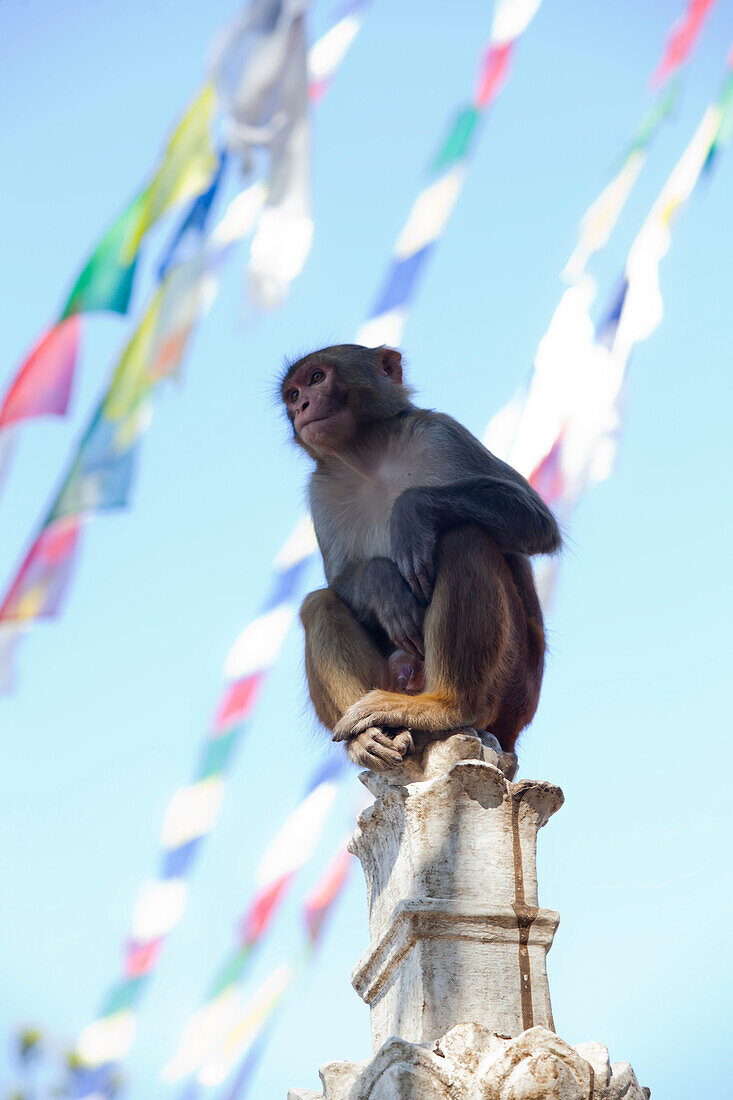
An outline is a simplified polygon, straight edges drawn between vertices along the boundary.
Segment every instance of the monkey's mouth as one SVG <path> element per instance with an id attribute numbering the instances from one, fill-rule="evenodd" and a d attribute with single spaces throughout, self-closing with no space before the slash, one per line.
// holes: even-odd
<path id="1" fill-rule="evenodd" d="M 296 426 L 296 430 L 300 431 L 304 428 L 308 427 L 316 423 L 330 419 L 332 415 L 331 413 L 327 413 L 319 416 L 312 416 L 306 419 L 301 419 Z"/>

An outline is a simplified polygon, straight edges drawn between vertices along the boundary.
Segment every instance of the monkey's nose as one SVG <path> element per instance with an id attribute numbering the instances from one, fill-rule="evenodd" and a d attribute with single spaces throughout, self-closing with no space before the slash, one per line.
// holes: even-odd
<path id="1" fill-rule="evenodd" d="M 302 413 L 303 412 L 308 408 L 310 403 L 308 399 L 301 404 L 299 411 Z"/>

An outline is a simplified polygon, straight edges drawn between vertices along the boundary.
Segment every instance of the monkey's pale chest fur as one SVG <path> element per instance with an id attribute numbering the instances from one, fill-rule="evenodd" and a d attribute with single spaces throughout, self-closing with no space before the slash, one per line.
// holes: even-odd
<path id="1" fill-rule="evenodd" d="M 445 484 L 445 476 L 435 455 L 425 439 L 413 435 L 408 441 L 403 439 L 387 445 L 378 463 L 364 475 L 343 464 L 330 469 L 327 482 L 315 475 L 311 484 L 311 505 L 319 540 L 333 548 L 327 567 L 327 573 L 338 572 L 344 561 L 358 562 L 377 557 L 391 557 L 390 520 L 394 503 L 401 494 L 410 488 L 431 487 Z"/>

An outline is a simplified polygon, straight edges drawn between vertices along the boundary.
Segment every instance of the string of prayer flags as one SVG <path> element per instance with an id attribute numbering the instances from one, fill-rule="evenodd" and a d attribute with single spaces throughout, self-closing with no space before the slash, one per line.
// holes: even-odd
<path id="1" fill-rule="evenodd" d="M 205 232 L 227 160 L 224 152 L 205 191 L 195 197 L 165 254 L 160 275 L 161 282 L 140 324 L 123 353 L 109 389 L 87 427 L 69 473 L 50 512 L 50 520 L 122 507 L 129 502 L 135 466 L 137 439 L 151 421 L 150 393 L 157 382 L 175 372 L 196 321 L 213 299 L 219 272 L 234 243 L 251 233 L 261 217 L 267 194 L 266 185 L 256 182 L 234 198 L 206 243 Z M 137 224 L 147 204 L 137 200 L 109 233 L 81 276 L 68 307 L 69 316 L 40 344 L 9 394 L 4 409 L 7 426 L 46 407 L 65 408 L 75 363 L 79 328 L 74 309 L 81 307 L 93 290 L 97 303 L 106 277 L 128 245 L 131 227 Z M 201 169 L 202 155 L 208 164 L 207 125 L 211 97 L 206 90 L 196 100 L 171 138 L 164 164 L 153 182 L 161 203 L 165 194 L 180 197 Z M 70 561 L 56 561 L 43 571 L 43 585 L 36 583 L 33 570 L 23 568 L 11 585 L 12 598 L 5 599 L 5 621 L 24 621 L 57 615 L 70 577 L 74 548 L 69 548 Z M 16 644 L 0 649 L 0 693 L 13 683 L 12 669 L 2 665 L 17 649 Z M 194 175 L 181 173 L 185 149 L 197 151 Z M 32 562 L 43 556 L 44 528 L 26 557 Z M 3 461 L 10 452 L 13 440 L 7 429 L 0 437 Z M 28 595 L 23 590 L 33 576 L 34 582 Z"/>
<path id="2" fill-rule="evenodd" d="M 75 282 L 58 322 L 39 340 L 19 368 L 0 408 L 0 440 L 4 470 L 9 463 L 12 443 L 7 429 L 12 422 L 49 414 L 63 416 L 67 410 L 79 348 L 80 325 L 69 323 L 72 317 L 97 311 L 128 312 L 141 240 L 171 205 L 193 199 L 159 265 L 159 280 L 163 280 L 171 268 L 190 258 L 185 248 L 190 239 L 196 248 L 203 240 L 211 210 L 225 170 L 227 152 L 216 155 L 210 139 L 216 98 L 213 87 L 207 83 L 193 99 L 171 136 L 156 173 L 103 236 Z M 307 178 L 308 167 L 305 75 L 295 80 L 294 72 L 306 71 L 303 17 L 283 4 L 282 19 L 293 24 L 282 40 L 289 52 L 275 80 L 280 96 L 279 113 L 269 136 L 273 160 L 267 205 L 248 231 L 257 226 L 250 273 L 255 299 L 268 308 L 280 303 L 288 285 L 303 267 L 312 237 Z M 356 0 L 334 26 L 313 47 L 306 61 L 320 90 L 316 98 L 320 98 L 360 28 L 367 0 Z M 239 79 L 246 82 L 245 59 L 240 57 L 233 71 Z M 281 127 L 279 120 L 286 109 L 287 123 Z"/>
<path id="3" fill-rule="evenodd" d="M 730 76 L 718 100 L 707 109 L 694 135 L 679 159 L 632 244 L 620 288 L 615 291 L 599 324 L 594 327 L 589 311 L 596 289 L 587 275 L 566 291 L 536 354 L 533 376 L 523 396 L 514 398 L 491 422 L 483 439 L 488 447 L 520 470 L 561 516 L 567 517 L 589 486 L 610 476 L 613 469 L 621 427 L 628 362 L 635 343 L 648 337 L 661 321 L 663 312 L 658 266 L 670 247 L 672 223 L 696 186 L 718 136 L 725 115 Z M 546 601 L 557 570 L 557 562 L 544 563 L 538 582 Z"/>
<path id="4" fill-rule="evenodd" d="M 647 159 L 648 147 L 658 127 L 671 112 L 677 96 L 677 86 L 673 85 L 661 95 L 635 134 L 627 155 L 620 169 L 581 218 L 578 243 L 562 274 L 566 282 L 574 282 L 580 279 L 591 257 L 606 246 L 610 238 Z"/>
<path id="5" fill-rule="evenodd" d="M 233 1015 L 239 1002 L 239 984 L 252 957 L 253 948 L 261 943 L 297 874 L 313 853 L 337 794 L 339 781 L 346 772 L 346 757 L 339 754 L 331 756 L 315 773 L 308 784 L 302 801 L 290 815 L 264 852 L 256 872 L 257 890 L 246 906 L 238 924 L 237 943 L 217 973 L 205 1003 L 188 1022 L 175 1053 L 162 1072 L 166 1081 L 177 1082 L 195 1073 L 211 1058 L 217 1045 L 232 1026 Z"/>
<path id="6" fill-rule="evenodd" d="M 230 223 L 229 229 L 215 238 L 211 249 L 169 270 L 134 333 L 122 353 L 109 386 L 90 419 L 64 481 L 0 611 L 0 622 L 22 621 L 27 627 L 33 620 L 57 616 L 72 573 L 72 561 L 78 549 L 76 543 L 64 542 L 65 552 L 49 559 L 44 548 L 59 519 L 81 520 L 99 512 L 122 508 L 129 504 L 135 469 L 139 438 L 151 422 L 153 389 L 161 380 L 175 374 L 197 318 L 211 299 L 216 271 L 232 242 L 231 231 L 243 223 Z M 65 324 L 75 324 L 73 317 Z"/>
<path id="7" fill-rule="evenodd" d="M 129 502 L 139 436 L 149 423 L 151 414 L 150 391 L 159 380 L 172 372 L 179 362 L 204 286 L 199 265 L 195 267 L 197 278 L 192 281 L 190 268 L 177 268 L 170 272 L 121 356 L 110 385 L 85 430 L 70 469 L 41 528 L 17 574 L 0 609 L 0 623 L 20 622 L 27 625 L 36 620 L 58 615 L 72 574 L 73 562 L 78 550 L 78 536 L 83 519 L 94 513 L 123 507 Z"/>
<path id="8" fill-rule="evenodd" d="M 672 83 L 662 90 L 640 124 L 623 159 L 622 166 L 581 218 L 578 242 L 563 272 L 564 281 L 574 282 L 580 279 L 591 257 L 607 244 L 646 161 L 649 147 L 658 129 L 671 112 L 676 102 L 678 91 L 677 83 Z M 661 87 L 687 60 L 704 21 L 716 0 L 692 0 L 682 18 L 676 25 L 694 28 L 694 33 L 684 36 L 685 49 L 673 51 L 676 59 L 673 65 L 664 60 L 671 56 L 669 47 L 652 80 L 654 86 Z M 673 30 L 669 43 L 676 37 Z"/>
<path id="9" fill-rule="evenodd" d="M 226 1100 L 240 1100 L 246 1095 L 273 1028 L 277 1011 L 281 1009 L 286 993 L 293 988 L 295 978 L 300 976 L 310 964 L 329 918 L 337 901 L 342 894 L 354 861 L 342 841 L 321 877 L 305 898 L 301 908 L 305 939 L 304 949 L 295 964 L 280 966 L 232 1016 L 231 1021 L 195 1078 L 193 1096 L 202 1088 L 214 1088 L 225 1082 L 235 1068 L 239 1066 Z M 186 1096 L 191 1100 L 191 1091 L 187 1089 Z"/>
<path id="10" fill-rule="evenodd" d="M 133 200 L 102 238 L 78 277 L 58 321 L 36 344 L 18 369 L 0 408 L 0 437 L 10 423 L 50 414 L 62 417 L 67 411 L 79 349 L 80 335 L 80 315 L 99 311 L 128 312 L 141 239 L 172 204 L 183 201 L 207 187 L 217 163 L 209 134 L 215 101 L 213 89 L 208 85 L 194 100 L 171 137 L 159 168 L 152 180 Z"/>
<path id="11" fill-rule="evenodd" d="M 541 0 L 497 0 L 489 43 L 482 55 L 475 94 L 471 104 L 457 112 L 448 134 L 432 163 L 429 184 L 418 196 L 394 248 L 393 259 L 368 318 L 358 331 L 355 342 L 369 346 L 400 343 L 409 308 L 426 262 L 444 231 L 466 177 L 470 152 L 481 115 L 493 102 L 507 76 L 510 59 L 516 41 L 525 30 L 538 10 Z"/>
<path id="12" fill-rule="evenodd" d="M 232 1014 L 232 1021 L 228 1034 L 214 1054 L 204 1065 L 198 1073 L 196 1084 L 210 1090 L 221 1085 L 243 1056 L 250 1051 L 272 1017 L 295 974 L 292 966 L 282 965 L 275 970 L 258 988 L 249 1000 Z M 254 1065 L 250 1064 L 248 1073 L 254 1069 Z"/>
<path id="13" fill-rule="evenodd" d="M 136 906 L 130 938 L 125 949 L 121 976 L 108 993 L 98 1017 L 82 1032 L 77 1045 L 78 1068 L 72 1074 L 72 1095 L 79 1100 L 105 1090 L 114 1077 L 134 1038 L 137 1006 L 158 964 L 163 944 L 185 911 L 187 882 L 203 840 L 216 824 L 223 797 L 226 773 L 252 714 L 261 689 L 295 615 L 306 574 L 317 552 L 312 523 L 307 517 L 299 523 L 278 554 L 270 592 L 257 618 L 240 634 L 226 661 L 224 685 L 193 781 L 173 794 L 161 831 L 161 865 L 159 875 L 143 888 Z M 248 234 L 257 221 L 268 190 L 259 181 L 236 196 L 211 234 L 205 274 L 213 275 L 235 242 Z M 249 934 L 263 934 L 278 898 L 276 887 L 256 898 L 249 916 Z M 171 343 L 155 338 L 151 344 L 156 350 L 148 364 L 147 375 L 157 377 L 156 364 L 170 370 L 171 357 L 163 352 Z M 159 323 L 158 331 L 169 331 L 159 318 L 176 314 L 176 310 L 166 312 L 164 301 L 155 308 Z M 163 283 L 181 269 L 172 268 Z"/>
<path id="14" fill-rule="evenodd" d="M 104 1001 L 98 1017 L 81 1034 L 76 1048 L 81 1067 L 73 1076 L 73 1095 L 78 1098 L 90 1096 L 100 1075 L 111 1074 L 126 1055 L 134 1037 L 137 1006 L 156 967 L 164 941 L 180 920 L 185 909 L 189 875 L 200 852 L 202 839 L 214 828 L 222 804 L 226 774 L 253 710 L 266 675 L 295 613 L 294 594 L 314 553 L 315 542 L 310 523 L 302 523 L 280 553 L 271 591 L 259 616 L 239 638 L 227 662 L 231 675 L 222 693 L 193 781 L 177 791 L 168 805 L 161 832 L 161 858 L 159 875 L 142 888 L 136 907 L 121 974 Z M 263 894 L 256 900 L 260 908 L 251 913 L 251 931 L 266 927 L 268 898 Z M 324 787 L 309 805 L 316 807 L 328 788 Z"/>
<path id="15" fill-rule="evenodd" d="M 221 1100 L 233 1100 L 246 1096 L 249 1091 L 255 1072 L 266 1050 L 277 1021 L 277 1016 L 274 1010 L 261 1026 L 260 1029 L 251 1041 L 243 1056 L 231 1087 Z M 280 998 L 275 1008 L 279 1007 Z"/>
<path id="16" fill-rule="evenodd" d="M 718 139 L 724 115 L 725 100 L 729 92 L 727 80 L 721 97 L 707 109 L 691 141 L 672 172 L 631 247 L 626 264 L 625 277 L 627 286 L 614 343 L 614 351 L 623 357 L 627 357 L 635 343 L 648 337 L 662 320 L 663 306 L 659 278 L 659 264 L 670 248 L 672 225 L 681 208 L 691 195 Z"/>
<path id="17" fill-rule="evenodd" d="M 45 600 L 38 597 L 38 576 L 46 589 L 45 605 L 58 607 L 60 590 L 64 589 L 77 540 L 69 535 L 94 508 L 117 506 L 129 493 L 129 480 L 122 469 L 149 414 L 149 393 L 155 382 L 175 370 L 196 315 L 211 297 L 219 268 L 235 242 L 252 231 L 264 204 L 268 189 L 258 181 L 234 198 L 212 233 L 203 257 L 199 251 L 191 261 L 181 262 L 177 248 L 186 231 L 206 224 L 222 171 L 221 157 L 213 180 L 195 184 L 208 187 L 198 208 L 194 202 L 172 244 L 160 287 L 122 357 L 111 386 L 97 410 L 66 482 L 27 562 L 6 600 L 9 622 L 0 614 L 0 686 L 7 680 L 16 643 Z M 134 1037 L 138 1004 L 157 966 L 163 944 L 184 913 L 189 875 L 204 836 L 214 827 L 223 795 L 225 774 L 267 674 L 294 616 L 305 573 L 315 556 L 316 542 L 309 518 L 298 525 L 277 558 L 273 588 L 259 616 L 241 635 L 227 660 L 227 680 L 211 726 L 194 782 L 174 794 L 163 824 L 160 874 L 142 889 L 135 910 L 120 977 L 108 993 L 98 1016 L 79 1036 L 71 1085 L 72 1096 L 79 1098 L 107 1092 Z M 153 180 L 157 195 L 143 204 L 148 219 L 167 202 L 181 201 L 195 174 L 180 172 L 182 150 L 190 143 L 202 153 L 201 124 L 209 103 L 201 96 L 169 146 L 170 164 Z M 250 932 L 263 933 L 270 908 L 278 901 L 276 888 L 258 898 L 251 915 Z"/>

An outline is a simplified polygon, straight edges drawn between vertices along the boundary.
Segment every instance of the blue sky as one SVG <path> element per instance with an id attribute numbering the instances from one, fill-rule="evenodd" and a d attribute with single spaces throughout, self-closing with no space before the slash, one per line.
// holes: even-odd
<path id="1" fill-rule="evenodd" d="M 181 381 L 160 393 L 130 510 L 91 523 L 66 611 L 57 623 L 36 629 L 21 650 L 18 690 L 0 703 L 4 753 L 0 1030 L 31 1020 L 70 1042 L 93 1016 L 117 968 L 136 890 L 155 870 L 157 837 L 167 799 L 190 775 L 219 691 L 225 654 L 263 597 L 272 561 L 299 511 L 308 464 L 293 452 L 270 392 L 284 354 L 350 339 L 372 303 L 392 247 L 454 108 L 471 96 L 478 50 L 489 32 L 492 4 L 377 1 L 314 124 L 315 242 L 307 267 L 281 311 L 253 320 L 243 301 L 242 257 L 231 264 L 218 300 L 195 338 Z M 567 803 L 540 835 L 540 900 L 562 914 L 548 966 L 556 1027 L 567 1041 L 601 1040 L 661 1097 L 728 1096 L 730 952 L 725 933 L 733 905 L 733 878 L 727 852 L 732 598 L 725 555 L 731 540 L 730 332 L 733 149 L 682 212 L 662 274 L 665 322 L 634 354 L 618 471 L 583 502 L 572 523 L 549 630 L 551 647 L 540 711 L 520 744 L 521 775 L 560 783 Z M 575 242 L 578 218 L 603 185 L 650 99 L 645 86 L 681 0 L 618 1 L 546 0 L 519 47 L 512 76 L 481 134 L 464 193 L 428 271 L 405 335 L 404 352 L 418 402 L 450 412 L 478 434 L 525 376 L 562 290 L 558 276 Z M 200 81 L 210 37 L 236 9 L 234 2 L 4 0 L 0 8 L 0 131 L 3 135 L 2 376 L 9 378 L 28 346 L 60 307 L 80 264 L 150 169 L 168 130 Z M 234 767 L 221 821 L 197 866 L 188 912 L 165 950 L 127 1066 L 131 1100 L 164 1093 L 158 1075 L 229 944 L 263 845 L 296 802 L 321 745 L 304 694 L 301 637 L 292 632 Z M 368 1012 L 348 983 L 350 971 L 368 941 L 361 875 L 358 867 L 318 959 L 289 1002 L 251 1095 L 284 1098 L 288 1084 L 315 1087 L 320 1062 L 369 1054 Z M 28 426 L 0 504 L 0 571 L 7 584 L 126 336 L 125 322 L 102 316 L 89 324 L 70 418 Z M 594 266 L 603 296 L 611 293 L 636 230 L 719 85 L 733 30 L 731 0 L 719 0 L 685 78 L 681 103 L 659 138 L 610 247 Z M 289 954 L 297 924 L 296 895 L 256 963 L 253 983 Z M 357 784 L 344 796 L 305 884 L 313 880 L 352 813 Z M 323 1 L 313 11 L 312 37 L 328 26 L 333 10 Z M 154 259 L 168 231 L 164 226 L 147 251 Z"/>

